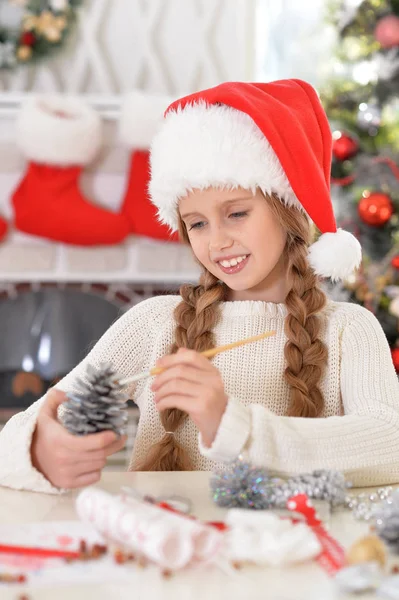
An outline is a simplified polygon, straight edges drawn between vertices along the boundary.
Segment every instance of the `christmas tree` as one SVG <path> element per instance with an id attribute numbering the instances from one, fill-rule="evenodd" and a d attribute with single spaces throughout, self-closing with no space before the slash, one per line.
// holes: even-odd
<path id="1" fill-rule="evenodd" d="M 390 346 L 395 367 L 399 373 L 399 75 L 399 0 L 333 0 L 329 7 L 329 18 L 338 31 L 337 51 L 332 60 L 332 75 L 321 93 L 321 99 L 328 115 L 333 134 L 332 196 L 339 226 L 352 232 L 358 237 L 363 249 L 363 263 L 358 273 L 332 290 L 332 296 L 360 303 L 374 313 L 382 325 Z"/>

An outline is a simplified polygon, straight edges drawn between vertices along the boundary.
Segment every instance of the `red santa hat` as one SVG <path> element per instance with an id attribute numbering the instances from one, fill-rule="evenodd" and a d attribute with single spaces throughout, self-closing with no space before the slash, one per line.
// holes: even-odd
<path id="1" fill-rule="evenodd" d="M 265 83 L 250 83 L 238 82 L 226 83 L 185 97 L 172 103 L 166 111 L 163 125 L 154 137 L 151 147 L 151 178 L 149 188 L 151 197 L 158 210 L 158 218 L 173 230 L 178 228 L 178 200 L 192 189 L 205 189 L 212 186 L 232 189 L 239 187 L 255 191 L 258 187 L 266 194 L 276 193 L 285 204 L 305 211 L 323 235 L 309 249 L 309 261 L 316 274 L 336 280 L 346 278 L 360 265 L 362 248 L 356 238 L 350 233 L 337 228 L 330 196 L 330 177 L 332 138 L 328 120 L 314 88 L 302 80 L 291 79 Z"/>

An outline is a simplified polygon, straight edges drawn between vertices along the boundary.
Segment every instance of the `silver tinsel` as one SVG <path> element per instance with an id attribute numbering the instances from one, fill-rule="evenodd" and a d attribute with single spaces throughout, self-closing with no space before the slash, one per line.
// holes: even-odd
<path id="1" fill-rule="evenodd" d="M 379 127 L 381 123 L 381 108 L 376 102 L 371 100 L 367 103 L 363 102 L 359 105 L 359 108 L 357 116 L 357 124 L 362 130 L 367 131 L 371 135 L 375 135 L 378 133 Z"/>
<path id="2" fill-rule="evenodd" d="M 65 411 L 62 420 L 63 424 L 73 435 L 84 435 L 105 430 L 112 430 L 119 436 L 126 434 L 127 416 L 127 407 L 126 402 L 127 398 L 118 382 L 116 373 L 110 364 L 102 364 L 98 369 L 90 365 L 87 367 L 86 380 L 78 379 L 77 388 L 73 393 L 67 394 L 68 400 L 64 403 Z"/>
<path id="3" fill-rule="evenodd" d="M 390 486 L 378 488 L 375 492 L 368 493 L 362 492 L 358 494 L 349 494 L 346 499 L 345 503 L 346 507 L 352 511 L 354 518 L 360 521 L 370 521 L 374 519 L 376 514 L 380 507 L 382 502 L 390 502 L 391 493 L 393 488 Z"/>
<path id="4" fill-rule="evenodd" d="M 343 474 L 336 471 L 320 470 L 290 478 L 286 481 L 271 477 L 267 469 L 255 467 L 240 458 L 231 464 L 228 470 L 219 470 L 214 472 L 211 477 L 210 483 L 214 501 L 220 506 L 229 508 L 236 507 L 257 509 L 261 510 L 273 508 L 285 508 L 288 499 L 297 494 L 305 493 L 310 498 L 320 500 L 327 500 L 333 507 L 345 504 L 349 485 L 345 481 Z"/>
<path id="5" fill-rule="evenodd" d="M 382 502 L 378 506 L 374 513 L 375 525 L 376 533 L 394 552 L 399 553 L 399 490 L 396 490 Z"/>

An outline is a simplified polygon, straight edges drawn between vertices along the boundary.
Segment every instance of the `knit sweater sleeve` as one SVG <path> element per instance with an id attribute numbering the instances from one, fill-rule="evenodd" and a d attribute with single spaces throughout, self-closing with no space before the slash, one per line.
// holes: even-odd
<path id="1" fill-rule="evenodd" d="M 214 441 L 210 449 L 204 446 L 199 435 L 199 447 L 202 454 L 215 461 L 224 462 L 234 459 L 241 453 L 254 463 L 286 476 L 321 468 L 341 470 L 355 486 L 370 486 L 399 482 L 399 382 L 393 366 L 389 347 L 382 329 L 376 318 L 366 309 L 357 307 L 352 319 L 344 328 L 342 334 L 340 381 L 344 415 L 315 419 L 279 416 L 258 404 L 244 405 L 236 398 L 230 398 Z"/>
<path id="2" fill-rule="evenodd" d="M 171 297 L 157 297 L 139 303 L 124 314 L 109 328 L 82 361 L 70 373 L 57 383 L 56 388 L 66 392 L 73 391 L 76 385 L 77 378 L 85 379 L 87 365 L 99 366 L 103 362 L 111 362 L 120 375 L 127 376 L 142 370 L 151 341 L 152 333 L 165 315 L 165 309 L 169 308 Z M 45 397 L 45 395 L 23 412 L 17 414 L 8 421 L 0 433 L 0 485 L 16 489 L 56 494 L 65 491 L 55 487 L 32 465 L 30 449 L 32 437 L 36 425 L 38 414 Z M 133 398 L 134 390 L 133 385 L 129 390 L 129 396 Z"/>

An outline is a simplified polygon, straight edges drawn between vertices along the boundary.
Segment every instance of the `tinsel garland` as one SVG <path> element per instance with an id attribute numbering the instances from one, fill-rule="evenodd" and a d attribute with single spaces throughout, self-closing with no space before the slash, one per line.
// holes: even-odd
<path id="1" fill-rule="evenodd" d="M 332 507 L 345 505 L 347 500 L 347 490 L 350 485 L 346 482 L 343 474 L 337 471 L 321 470 L 316 470 L 311 473 L 298 475 L 287 480 L 272 477 L 267 469 L 253 466 L 241 457 L 232 463 L 227 470 L 218 470 L 213 473 L 210 480 L 210 484 L 214 502 L 222 507 L 229 508 L 237 507 L 261 510 L 275 508 L 285 508 L 288 499 L 298 494 L 305 494 L 310 498 L 318 500 L 327 500 Z"/>
<path id="2" fill-rule="evenodd" d="M 381 539 L 389 546 L 392 551 L 399 553 L 399 490 L 396 490 L 378 506 L 374 513 L 375 525 L 376 532 Z"/>

